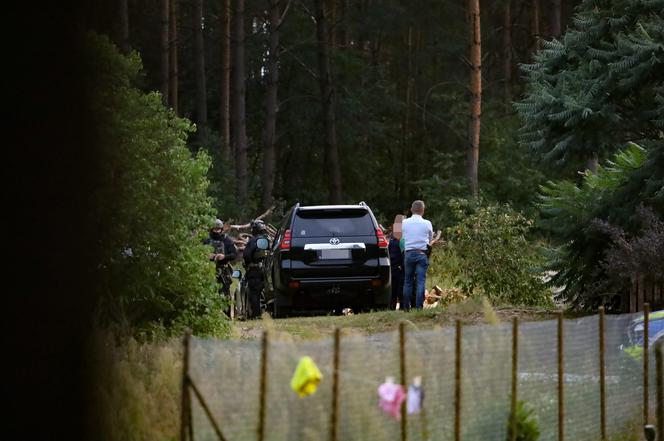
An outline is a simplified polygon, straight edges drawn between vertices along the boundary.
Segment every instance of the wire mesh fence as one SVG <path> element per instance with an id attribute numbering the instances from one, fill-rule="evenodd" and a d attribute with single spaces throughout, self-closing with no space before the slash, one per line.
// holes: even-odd
<path id="1" fill-rule="evenodd" d="M 262 441 L 413 440 L 507 440 L 512 405 L 512 387 L 517 389 L 516 398 L 527 405 L 538 425 L 542 440 L 600 441 L 603 429 L 609 439 L 622 433 L 635 421 L 642 425 L 644 398 L 644 362 L 626 350 L 628 329 L 637 314 L 605 317 L 603 339 L 600 345 L 600 317 L 594 316 L 562 321 L 561 334 L 558 321 L 529 322 L 518 326 L 517 365 L 513 364 L 513 324 L 463 326 L 458 342 L 455 328 L 426 331 L 405 330 L 401 340 L 399 331 L 368 336 L 343 336 L 339 341 L 336 389 L 334 382 L 334 340 L 295 341 L 284 336 L 271 336 L 266 347 L 264 389 L 261 388 L 262 344 L 256 341 L 224 341 L 190 338 L 187 380 L 203 395 L 204 403 L 190 399 L 191 431 L 195 440 L 219 440 L 204 405 L 227 441 Z M 388 415 L 378 404 L 377 389 L 389 376 L 408 387 L 419 376 L 424 395 L 421 411 L 413 414 Z M 298 361 L 304 356 L 310 356 L 324 375 L 315 393 L 300 398 L 291 388 L 290 383 Z M 649 373 L 651 385 L 656 383 L 656 374 L 653 368 Z M 649 400 L 654 410 L 656 398 L 653 393 Z M 601 354 L 606 365 L 601 370 Z"/>

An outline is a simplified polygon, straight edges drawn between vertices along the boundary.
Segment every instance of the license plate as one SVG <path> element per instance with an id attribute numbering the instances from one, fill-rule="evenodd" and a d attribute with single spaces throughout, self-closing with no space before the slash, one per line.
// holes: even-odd
<path id="1" fill-rule="evenodd" d="M 350 250 L 344 249 L 339 250 L 321 250 L 321 259 L 327 260 L 330 259 L 351 259 L 351 254 Z"/>

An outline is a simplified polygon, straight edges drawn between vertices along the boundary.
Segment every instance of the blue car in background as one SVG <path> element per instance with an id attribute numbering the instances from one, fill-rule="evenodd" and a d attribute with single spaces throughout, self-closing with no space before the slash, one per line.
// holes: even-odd
<path id="1" fill-rule="evenodd" d="M 641 360 L 643 353 L 645 322 L 644 316 L 642 315 L 632 321 L 628 327 L 627 336 L 627 341 L 621 348 L 624 352 L 634 359 Z M 653 351 L 656 345 L 660 342 L 664 342 L 664 310 L 651 312 L 649 316 L 648 337 L 649 350 Z"/>

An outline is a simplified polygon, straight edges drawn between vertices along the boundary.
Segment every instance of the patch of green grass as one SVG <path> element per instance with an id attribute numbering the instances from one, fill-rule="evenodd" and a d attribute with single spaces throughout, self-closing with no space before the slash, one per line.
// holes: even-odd
<path id="1" fill-rule="evenodd" d="M 445 308 L 440 307 L 431 309 L 413 310 L 408 312 L 388 310 L 342 316 L 329 315 L 285 318 L 273 320 L 266 313 L 261 320 L 234 321 L 234 337 L 248 339 L 260 338 L 264 329 L 277 333 L 287 334 L 296 339 L 316 339 L 329 338 L 333 335 L 335 328 L 342 328 L 346 334 L 367 335 L 398 330 L 399 322 L 406 322 L 408 330 L 417 331 L 453 326 L 456 320 L 461 320 L 463 324 L 495 324 L 509 320 L 516 315 L 523 321 L 551 319 L 555 317 L 555 310 L 536 308 L 494 308 L 483 299 L 472 298 Z"/>

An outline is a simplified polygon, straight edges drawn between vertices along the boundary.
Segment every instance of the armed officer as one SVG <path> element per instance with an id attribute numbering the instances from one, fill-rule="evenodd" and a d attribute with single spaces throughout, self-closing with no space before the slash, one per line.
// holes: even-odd
<path id="1" fill-rule="evenodd" d="M 246 276 L 250 309 L 250 318 L 260 317 L 260 297 L 264 286 L 263 269 L 263 261 L 265 257 L 265 251 L 257 248 L 257 243 L 258 239 L 263 238 L 267 240 L 267 229 L 265 223 L 261 220 L 254 220 L 251 224 L 251 231 L 252 237 L 248 242 L 243 252 L 244 265 L 246 270 Z"/>
<path id="2" fill-rule="evenodd" d="M 209 254 L 209 259 L 215 262 L 217 281 L 220 285 L 220 293 L 230 299 L 231 276 L 232 272 L 231 262 L 237 257 L 237 250 L 233 241 L 224 231 L 224 224 L 222 220 L 216 219 L 209 233 L 209 237 L 205 239 L 203 243 L 212 246 L 213 252 Z"/>

